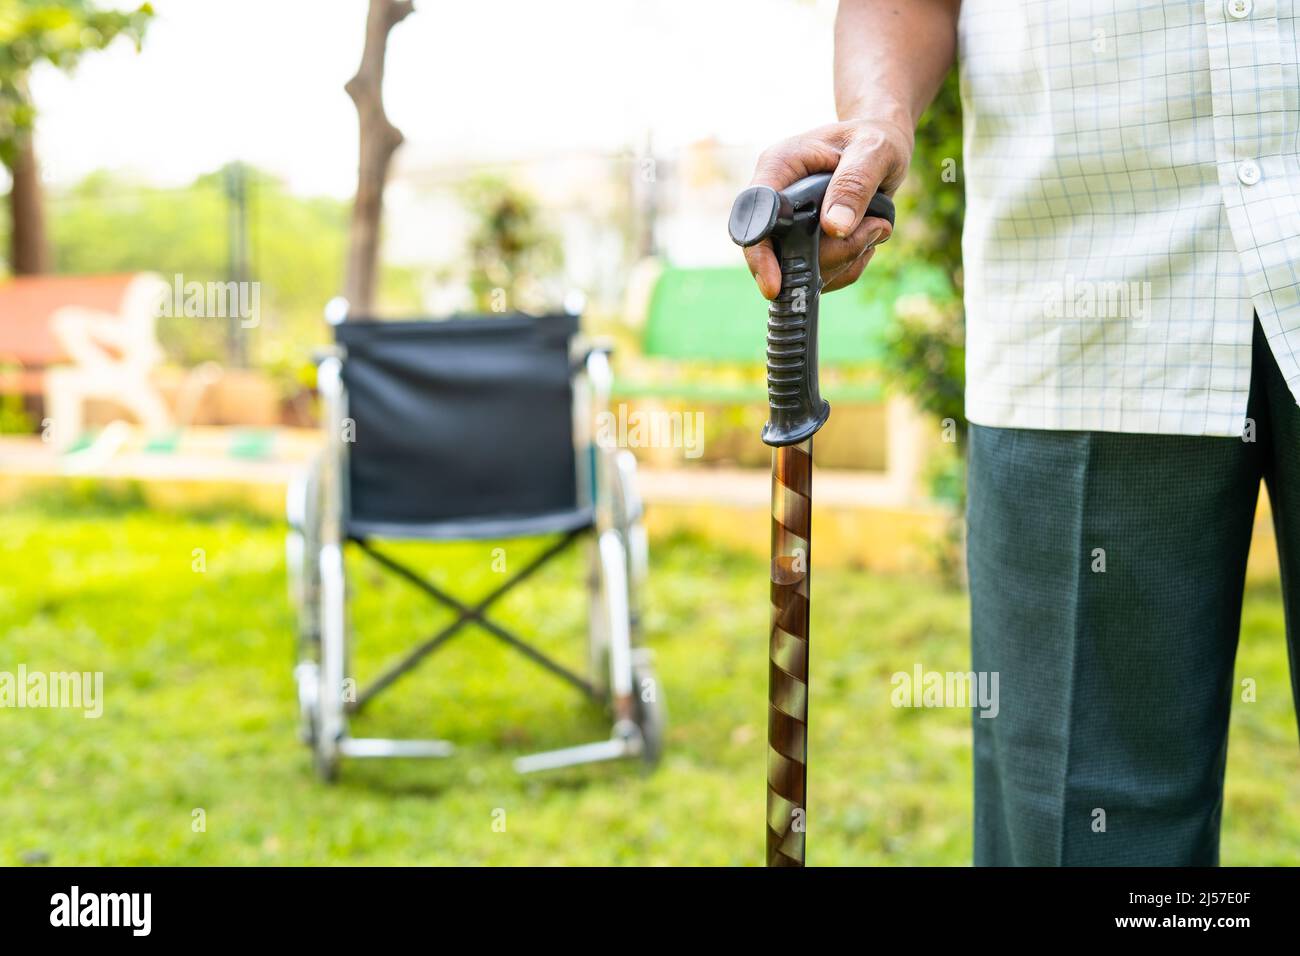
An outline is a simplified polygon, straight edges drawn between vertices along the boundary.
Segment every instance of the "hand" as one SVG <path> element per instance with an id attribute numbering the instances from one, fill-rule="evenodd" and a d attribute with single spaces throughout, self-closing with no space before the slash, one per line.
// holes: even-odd
<path id="1" fill-rule="evenodd" d="M 912 133 L 893 122 L 854 120 L 825 126 L 775 145 L 761 154 L 751 185 L 765 185 L 781 190 L 800 179 L 819 172 L 834 171 L 822 208 L 821 223 L 824 235 L 820 244 L 820 262 L 824 291 L 833 291 L 856 282 L 872 257 L 875 246 L 887 240 L 893 231 L 887 220 L 863 217 L 870 199 L 879 188 L 891 196 L 904 179 L 914 144 Z M 780 270 L 769 239 L 744 250 L 747 264 L 765 298 L 774 299 L 780 292 Z"/>

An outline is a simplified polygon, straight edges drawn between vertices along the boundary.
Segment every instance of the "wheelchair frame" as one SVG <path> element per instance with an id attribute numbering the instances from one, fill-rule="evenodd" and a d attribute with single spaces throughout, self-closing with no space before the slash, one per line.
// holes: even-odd
<path id="1" fill-rule="evenodd" d="M 612 379 L 607 350 L 592 347 L 580 356 L 571 379 L 579 504 L 592 508 L 592 521 L 569 530 L 505 582 L 472 604 L 465 603 L 376 547 L 372 540 L 347 533 L 349 452 L 343 429 L 348 417 L 348 397 L 342 376 L 346 353 L 339 345 L 318 364 L 318 388 L 323 402 L 324 448 L 306 472 L 290 484 L 286 505 L 289 530 L 286 543 L 292 600 L 298 611 L 298 661 L 294 669 L 298 693 L 302 739 L 312 748 L 316 770 L 325 781 L 335 779 L 341 758 L 448 757 L 456 750 L 449 741 L 353 737 L 348 722 L 374 698 L 472 623 L 606 707 L 613 718 L 610 739 L 520 757 L 513 762 L 517 772 L 526 773 L 639 756 L 649 767 L 659 762 L 666 716 L 661 688 L 655 678 L 651 653 L 640 645 L 640 596 L 646 575 L 647 549 L 642 503 L 635 486 L 636 462 L 630 451 L 600 447 L 594 432 L 595 415 L 608 407 Z M 350 540 L 378 564 L 458 614 L 455 620 L 420 643 L 349 699 L 348 686 L 351 634 L 348 619 L 344 551 Z M 589 538 L 588 613 L 589 677 L 581 677 L 486 616 L 490 606 L 584 536 Z M 538 534 L 525 530 L 499 537 L 516 538 Z"/>

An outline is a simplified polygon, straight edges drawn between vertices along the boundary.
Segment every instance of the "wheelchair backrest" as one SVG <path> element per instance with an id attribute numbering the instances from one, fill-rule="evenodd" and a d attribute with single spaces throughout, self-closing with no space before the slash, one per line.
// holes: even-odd
<path id="1" fill-rule="evenodd" d="M 426 321 L 349 320 L 335 327 L 337 340 L 344 348 L 343 381 L 347 396 L 347 418 L 356 425 L 347 446 L 350 523 L 425 524 L 534 516 L 574 510 L 579 506 L 573 428 L 573 371 L 569 346 L 578 329 L 578 318 L 570 315 L 532 316 L 514 315 Z"/>

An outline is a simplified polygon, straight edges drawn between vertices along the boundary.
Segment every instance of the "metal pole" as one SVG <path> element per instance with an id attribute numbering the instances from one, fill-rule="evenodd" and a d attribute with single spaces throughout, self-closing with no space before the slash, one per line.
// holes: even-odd
<path id="1" fill-rule="evenodd" d="M 236 161 L 226 166 L 225 175 L 228 204 L 228 277 L 240 290 L 249 280 L 248 257 L 248 212 L 246 171 L 242 162 Z M 243 317 L 238 314 L 238 309 L 231 309 L 227 320 L 226 339 L 228 364 L 232 367 L 246 367 L 248 358 L 248 352 L 242 323 Z"/>

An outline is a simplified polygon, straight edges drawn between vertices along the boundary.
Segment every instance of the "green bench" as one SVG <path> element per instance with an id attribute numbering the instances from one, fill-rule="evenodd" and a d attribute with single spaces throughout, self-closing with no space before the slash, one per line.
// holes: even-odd
<path id="1" fill-rule="evenodd" d="M 668 265 L 659 274 L 648 301 L 641 339 L 643 357 L 680 365 L 741 366 L 734 376 L 748 381 L 690 381 L 690 375 L 618 382 L 615 390 L 622 396 L 671 398 L 720 403 L 749 403 L 766 398 L 761 372 L 765 357 L 766 305 L 744 267 L 685 268 Z M 950 280 L 941 270 L 925 265 L 911 265 L 899 270 L 871 267 L 861 284 L 828 295 L 821 301 L 819 343 L 822 367 L 829 370 L 878 366 L 884 356 L 885 338 L 895 302 L 902 296 L 922 293 L 944 298 L 952 295 Z M 854 384 L 838 381 L 834 372 L 822 382 L 825 395 L 833 401 L 874 402 L 882 399 L 880 383 Z"/>

